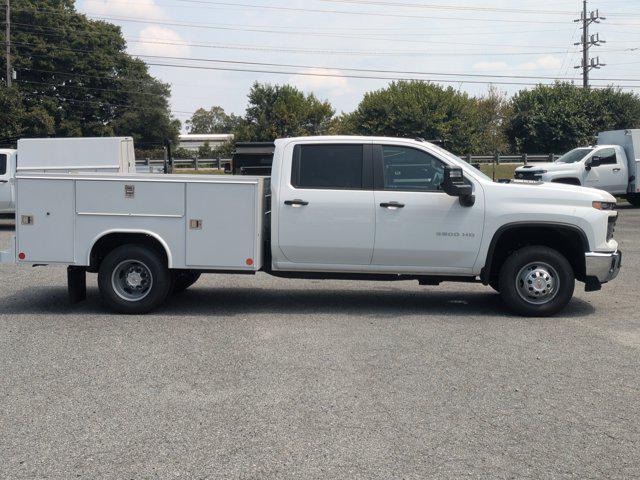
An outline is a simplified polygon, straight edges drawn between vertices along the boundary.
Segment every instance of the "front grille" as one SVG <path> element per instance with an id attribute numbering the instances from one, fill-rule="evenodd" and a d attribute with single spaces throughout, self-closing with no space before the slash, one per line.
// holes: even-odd
<path id="1" fill-rule="evenodd" d="M 519 180 L 531 180 L 536 181 L 541 179 L 542 178 L 542 174 L 538 172 L 532 171 L 526 171 L 522 172 L 518 172 L 515 174 L 515 178 Z"/>
<path id="2" fill-rule="evenodd" d="M 615 232 L 615 228 L 618 217 L 618 215 L 609 217 L 608 222 L 607 237 L 607 241 L 611 240 L 613 237 Z"/>

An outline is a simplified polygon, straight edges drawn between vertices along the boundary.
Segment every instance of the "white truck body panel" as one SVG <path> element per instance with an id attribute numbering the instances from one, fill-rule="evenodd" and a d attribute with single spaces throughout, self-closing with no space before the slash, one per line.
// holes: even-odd
<path id="1" fill-rule="evenodd" d="M 265 186 L 268 180 L 256 177 L 181 175 L 176 176 L 99 174 L 65 175 L 53 174 L 20 174 L 17 178 L 17 255 L 24 254 L 24 259 L 17 258 L 19 263 L 60 263 L 77 266 L 89 266 L 91 249 L 99 239 L 111 233 L 144 233 L 156 239 L 164 246 L 170 268 L 183 269 L 238 270 L 257 270 L 262 267 L 263 245 Z M 191 220 L 201 221 L 197 227 L 192 229 Z"/>
<path id="2" fill-rule="evenodd" d="M 116 172 L 125 174 L 135 172 L 135 157 L 133 139 L 129 137 L 98 137 L 94 138 L 56 138 L 22 139 L 18 140 L 18 159 L 17 172 L 32 172 L 37 173 L 70 171 L 85 172 Z"/>
<path id="3" fill-rule="evenodd" d="M 98 138 L 61 138 L 19 139 L 17 150 L 0 150 L 0 213 L 10 214 L 15 212 L 15 205 L 16 193 L 14 182 L 16 173 L 68 173 L 91 172 L 109 172 L 125 174 L 136 172 L 134 144 L 131 137 L 100 137 Z"/>

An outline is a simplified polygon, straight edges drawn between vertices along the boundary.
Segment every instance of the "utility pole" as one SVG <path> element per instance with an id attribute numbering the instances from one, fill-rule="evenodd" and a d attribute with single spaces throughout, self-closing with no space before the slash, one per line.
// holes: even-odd
<path id="1" fill-rule="evenodd" d="M 6 0 L 6 28 L 5 32 L 6 54 L 6 83 L 9 88 L 12 86 L 13 69 L 11 63 L 11 17 L 10 0 Z"/>
<path id="2" fill-rule="evenodd" d="M 599 39 L 599 34 L 591 35 L 589 33 L 590 24 L 599 23 L 607 18 L 599 16 L 599 10 L 588 12 L 588 0 L 583 0 L 583 11 L 580 19 L 575 20 L 576 23 L 581 22 L 583 32 L 582 37 L 582 41 L 574 44 L 577 46 L 582 45 L 583 58 L 580 66 L 575 66 L 574 69 L 582 69 L 583 73 L 583 87 L 586 89 L 590 88 L 589 77 L 590 70 L 602 68 L 607 65 L 601 63 L 599 57 L 594 58 L 590 58 L 589 52 L 591 47 L 599 46 L 607 42 Z"/>

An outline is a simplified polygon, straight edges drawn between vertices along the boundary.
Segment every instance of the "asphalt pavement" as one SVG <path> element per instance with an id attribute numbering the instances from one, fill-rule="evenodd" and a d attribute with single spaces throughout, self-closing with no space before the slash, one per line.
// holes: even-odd
<path id="1" fill-rule="evenodd" d="M 0 266 L 0 479 L 112 478 L 116 479 L 323 478 L 338 479 L 442 478 L 621 479 L 640 478 L 640 209 L 622 209 L 616 236 L 624 253 L 621 276 L 598 293 L 585 293 L 580 283 L 573 301 L 562 315 L 546 319 L 525 319 L 509 315 L 494 291 L 481 285 L 445 284 L 439 287 L 421 287 L 415 282 L 392 283 L 282 280 L 260 274 L 255 277 L 209 274 L 158 312 L 144 316 L 119 316 L 103 310 L 93 274 L 89 276 L 89 300 L 73 307 L 67 303 L 65 268 Z M 14 228 L 9 220 L 0 221 L 0 247 L 6 246 Z"/>

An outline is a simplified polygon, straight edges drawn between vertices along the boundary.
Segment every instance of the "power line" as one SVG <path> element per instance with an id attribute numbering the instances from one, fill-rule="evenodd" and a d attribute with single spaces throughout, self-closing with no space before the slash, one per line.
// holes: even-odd
<path id="1" fill-rule="evenodd" d="M 358 35 L 336 34 L 318 32 L 300 31 L 282 31 L 262 29 L 258 29 L 250 27 L 221 27 L 210 25 L 204 25 L 175 22 L 153 21 L 122 17 L 95 17 L 103 20 L 150 24 L 168 26 L 179 26 L 229 31 L 255 32 L 262 33 L 293 35 L 311 36 L 333 38 L 363 39 L 390 42 L 394 42 L 415 43 L 424 44 L 424 40 L 401 39 L 385 37 L 378 37 Z M 505 44 L 489 44 L 491 43 L 438 41 L 429 40 L 428 43 L 432 44 L 474 46 L 493 47 L 503 47 Z M 510 47 L 525 48 L 564 48 L 559 46 L 541 45 L 526 45 L 510 44 Z M 48 31 L 57 32 L 54 36 L 66 36 L 55 29 L 45 29 Z M 18 25 L 23 29 L 32 27 L 31 25 L 19 23 L 14 25 Z M 37 31 L 39 27 L 35 28 L 27 31 Z"/>
<path id="2" fill-rule="evenodd" d="M 362 75 L 323 73 L 305 72 L 287 71 L 265 70 L 242 68 L 216 67 L 212 66 L 187 65 L 156 63 L 146 63 L 151 66 L 155 66 L 179 68 L 205 70 L 242 72 L 272 74 L 319 77 L 338 78 L 371 79 L 369 80 L 396 80 L 432 82 L 459 84 L 467 83 L 474 84 L 485 84 L 489 85 L 493 84 L 510 85 L 535 86 L 540 84 L 545 85 L 554 85 L 551 83 L 544 84 L 539 82 L 535 83 L 495 81 L 483 81 L 460 79 L 433 79 L 402 77 L 386 76 L 366 76 Z M 640 88 L 640 85 L 617 85 L 614 87 L 634 89 Z M 609 86 L 598 86 L 598 88 L 606 88 Z"/>
<path id="3" fill-rule="evenodd" d="M 236 50 L 268 51 L 307 54 L 356 55 L 361 56 L 365 55 L 374 56 L 450 56 L 454 55 L 463 56 L 525 56 L 566 53 L 562 51 L 513 52 L 492 52 L 490 55 L 485 52 L 436 52 L 412 50 L 389 50 L 385 51 L 379 50 L 334 50 L 312 49 L 280 47 L 245 44 L 198 44 L 175 42 L 154 41 L 144 40 L 128 40 L 134 43 L 151 43 L 159 45 L 170 45 L 189 46 L 206 48 Z M 56 50 L 85 53 L 91 53 L 93 50 L 56 47 Z M 25 42 L 14 42 L 15 45 L 20 45 L 28 47 L 41 47 L 41 45 Z M 629 51 L 634 49 L 622 49 L 618 51 Z"/>
<path id="4" fill-rule="evenodd" d="M 180 0 L 188 3 L 192 3 L 210 5 L 225 6 L 262 9 L 280 11 L 291 11 L 307 13 L 323 13 L 364 16 L 371 16 L 389 18 L 403 18 L 433 20 L 453 20 L 458 21 L 504 23 L 525 23 L 530 24 L 534 23 L 545 24 L 564 24 L 567 22 L 548 20 L 543 21 L 531 20 L 521 20 L 510 18 L 499 19 L 495 18 L 484 19 L 465 17 L 449 17 L 426 15 L 414 15 L 391 13 L 381 13 L 373 12 L 320 9 L 308 8 L 287 7 L 268 5 L 261 5 L 242 3 L 223 2 L 199 0 Z M 45 9 L 34 9 L 21 7 L 19 10 L 34 13 L 43 13 L 57 15 L 69 15 L 69 13 L 60 11 Z M 101 15 L 90 12 L 84 12 L 88 16 L 99 16 Z"/>

